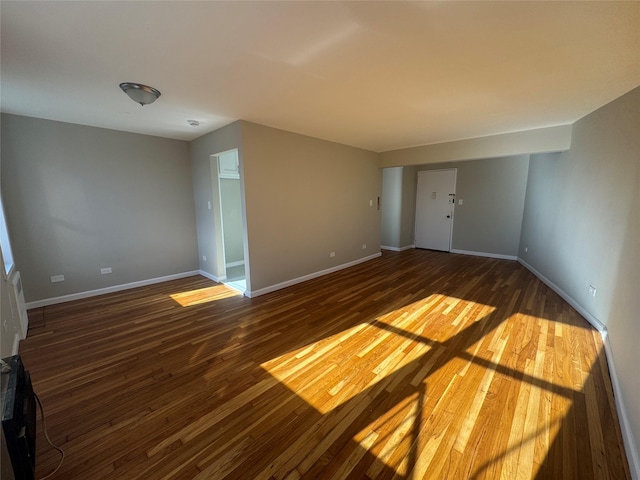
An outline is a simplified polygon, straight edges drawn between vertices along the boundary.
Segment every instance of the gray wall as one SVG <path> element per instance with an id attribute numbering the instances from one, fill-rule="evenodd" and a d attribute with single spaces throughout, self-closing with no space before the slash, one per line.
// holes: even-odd
<path id="1" fill-rule="evenodd" d="M 380 153 L 380 167 L 386 167 L 431 164 L 455 161 L 514 156 L 569 150 L 571 143 L 571 125 L 556 126 L 454 141 L 395 150 Z"/>
<path id="2" fill-rule="evenodd" d="M 238 121 L 201 137 L 191 142 L 191 155 L 193 190 L 197 228 L 199 260 L 200 269 L 205 272 L 216 277 L 221 277 L 225 272 L 222 255 L 222 248 L 218 248 L 223 242 L 222 235 L 220 213 L 216 207 L 219 196 L 216 170 L 211 168 L 211 155 L 238 148 L 241 173 L 243 168 L 242 153 L 242 121 Z M 208 202 L 211 202 L 211 209 L 208 208 Z"/>
<path id="3" fill-rule="evenodd" d="M 468 251 L 511 256 L 517 256 L 520 239 L 520 232 L 524 208 L 529 161 L 529 155 L 486 159 L 476 161 L 458 162 L 453 165 L 457 168 L 456 189 L 456 202 L 452 245 L 454 249 Z M 457 203 L 462 199 L 463 205 Z"/>
<path id="4" fill-rule="evenodd" d="M 412 166 L 403 166 L 402 187 L 402 206 L 401 219 L 400 242 L 402 247 L 413 246 L 414 242 L 416 196 L 417 178 L 416 167 Z"/>
<path id="5" fill-rule="evenodd" d="M 381 195 L 381 172 L 377 165 L 378 157 L 376 153 L 242 121 L 243 172 L 248 236 L 251 290 L 255 291 L 379 253 L 380 239 L 380 211 L 376 209 L 377 196 Z M 329 258 L 330 251 L 335 251 L 335 257 Z"/>
<path id="6" fill-rule="evenodd" d="M 403 167 L 383 168 L 382 177 L 381 238 L 381 242 L 382 246 L 398 248 L 403 246 L 400 241 L 402 222 L 402 185 Z"/>
<path id="7" fill-rule="evenodd" d="M 404 236 L 413 235 L 415 215 L 416 171 L 447 168 L 457 168 L 456 187 L 456 199 L 463 199 L 463 205 L 456 205 L 455 210 L 452 245 L 452 249 L 494 255 L 517 256 L 519 246 L 528 171 L 529 155 L 443 163 L 403 168 L 403 205 L 400 228 Z M 412 244 L 412 240 L 402 246 Z"/>
<path id="8" fill-rule="evenodd" d="M 383 169 L 382 211 L 381 228 L 381 240 L 382 246 L 401 249 L 413 246 L 414 239 L 416 174 L 415 167 L 409 166 L 405 167 L 393 167 Z"/>
<path id="9" fill-rule="evenodd" d="M 225 258 L 226 264 L 242 261 L 244 260 L 243 235 L 242 204 L 241 184 L 239 179 L 219 178 L 220 198 L 222 205 L 222 212 Z"/>
<path id="10" fill-rule="evenodd" d="M 196 234 L 188 146 L 187 142 L 45 120 L 2 114 L 2 186 L 15 260 L 21 272 L 27 302 L 45 299 L 196 270 Z M 49 276 L 63 274 L 66 280 L 60 283 L 50 283 Z M 112 267 L 111 275 L 100 275 L 100 267 Z"/>
<path id="11" fill-rule="evenodd" d="M 637 447 L 640 443 L 640 379 L 637 369 L 640 364 L 640 313 L 640 232 L 640 87 L 590 114 L 574 124 L 571 150 L 563 154 L 533 156 L 531 160 L 519 256 L 566 293 L 598 320 L 607 327 L 615 368 Z M 597 288 L 596 297 L 591 297 L 587 293 L 590 282 Z M 640 453 L 636 449 L 635 453 L 636 462 Z"/>

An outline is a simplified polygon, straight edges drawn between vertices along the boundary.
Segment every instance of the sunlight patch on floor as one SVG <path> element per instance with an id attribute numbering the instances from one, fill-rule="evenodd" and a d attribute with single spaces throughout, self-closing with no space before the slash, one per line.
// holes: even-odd
<path id="1" fill-rule="evenodd" d="M 433 295 L 420 301 L 388 313 L 374 320 L 359 324 L 304 347 L 294 352 L 289 352 L 260 365 L 264 369 L 323 414 L 350 400 L 365 389 L 369 388 L 388 378 L 390 383 L 387 388 L 392 389 L 403 379 L 399 376 L 392 379 L 394 374 L 426 354 L 431 350 L 441 348 L 438 342 L 422 336 L 428 311 L 436 304 L 447 298 L 440 295 Z M 331 401 L 319 400 L 318 389 L 321 383 L 331 396 Z M 327 369 L 327 355 L 342 359 L 336 361 L 335 367 Z M 391 352 L 385 352 L 391 341 L 397 347 Z M 313 372 L 315 382 L 308 383 L 308 372 Z M 421 372 L 428 377 L 428 369 Z M 386 354 L 379 354 L 382 349 Z M 306 383 L 299 379 L 307 379 Z"/>
<path id="2" fill-rule="evenodd" d="M 552 449 L 557 437 L 561 434 L 564 420 L 574 406 L 572 398 L 559 393 L 560 389 L 586 393 L 587 410 L 597 408 L 593 402 L 596 394 L 591 377 L 591 369 L 598 368 L 597 357 L 589 358 L 573 350 L 571 346 L 574 337 L 580 334 L 583 327 L 537 317 L 533 318 L 522 315 L 529 325 L 536 323 L 541 327 L 534 359 L 527 359 L 524 370 L 524 381 L 516 399 L 515 418 L 522 419 L 512 424 L 507 445 L 501 454 L 485 460 L 475 468 L 473 478 L 479 478 L 494 464 L 500 465 L 500 479 L 525 478 L 536 478 Z M 549 377 L 552 369 L 555 379 L 551 386 L 542 387 L 537 382 Z M 547 418 L 543 423 L 538 418 Z M 547 341 L 550 336 L 554 342 Z"/>
<path id="3" fill-rule="evenodd" d="M 180 305 L 184 307 L 207 303 L 235 296 L 242 295 L 241 292 L 223 285 L 217 285 L 215 286 L 178 293 L 169 296 Z"/>
<path id="4" fill-rule="evenodd" d="M 598 360 L 571 349 L 577 335 L 584 335 L 584 330 L 571 322 L 555 321 L 520 313 L 496 323 L 492 317 L 496 307 L 473 302 L 462 305 L 454 298 L 436 294 L 340 332 L 260 364 L 276 379 L 320 412 L 326 414 L 371 389 L 395 390 L 401 384 L 412 384 L 417 390 L 374 420 L 352 438 L 363 448 L 354 450 L 354 455 L 368 451 L 377 457 L 367 473 L 371 478 L 386 469 L 392 469 L 401 477 L 420 478 L 426 473 L 447 429 L 455 428 L 451 454 L 469 455 L 469 442 L 480 434 L 477 428 L 493 428 L 476 422 L 496 375 L 523 382 L 515 400 L 515 417 L 505 449 L 492 457 L 476 456 L 472 462 L 474 475 L 480 475 L 498 461 L 503 478 L 534 478 L 541 467 L 563 425 L 563 420 L 574 406 L 572 393 L 590 389 L 589 374 Z M 455 374 L 426 420 L 421 417 L 430 377 L 435 369 L 449 368 L 451 361 L 461 362 L 462 368 L 453 367 Z M 477 393 L 461 412 L 447 411 L 459 393 L 457 384 L 468 375 L 477 377 Z M 449 341 L 468 328 L 473 340 L 452 359 L 444 363 L 438 358 L 451 347 Z M 524 334 L 510 341 L 507 324 L 522 321 Z M 526 355 L 523 366 L 515 369 L 503 360 L 503 354 L 509 358 Z M 416 371 L 402 372 L 403 368 L 425 356 L 430 356 Z M 423 332 L 433 331 L 435 322 L 442 322 L 438 328 L 439 338 L 431 338 Z M 467 323 L 467 316 L 476 317 L 487 324 Z M 450 427 L 455 418 L 460 418 L 455 427 Z"/>
<path id="5" fill-rule="evenodd" d="M 366 432 L 371 430 L 378 433 L 376 440 L 369 448 L 370 452 L 377 457 L 367 471 L 368 478 L 377 478 L 385 468 L 392 468 L 400 477 L 405 477 L 408 472 L 408 462 L 403 460 L 408 457 L 413 441 L 413 434 L 416 427 L 420 422 L 420 407 L 421 403 L 418 391 L 405 399 L 358 433 L 354 438 L 363 448 L 367 448 Z M 404 455 L 399 454 L 404 451 Z"/>

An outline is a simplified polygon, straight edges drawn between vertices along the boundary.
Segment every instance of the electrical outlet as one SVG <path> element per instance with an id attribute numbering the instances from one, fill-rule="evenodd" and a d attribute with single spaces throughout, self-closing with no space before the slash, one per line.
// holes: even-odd
<path id="1" fill-rule="evenodd" d="M 525 249 L 525 252 L 528 252 L 528 247 L 525 247 L 524 251 Z"/>
<path id="2" fill-rule="evenodd" d="M 362 249 L 366 249 L 367 247 L 367 245 L 366 244 L 362 244 Z"/>
<path id="3" fill-rule="evenodd" d="M 590 284 L 588 288 L 588 292 L 590 296 L 595 297 L 596 295 L 596 288 L 592 285 Z"/>
<path id="4" fill-rule="evenodd" d="M 50 276 L 50 280 L 52 284 L 53 283 L 63 282 L 65 279 L 64 275 L 53 275 L 55 276 Z"/>
<path id="5" fill-rule="evenodd" d="M 105 267 L 107 268 L 102 268 L 100 269 L 100 273 L 104 275 L 105 274 L 111 274 L 112 272 L 112 268 L 110 267 Z"/>
<path id="6" fill-rule="evenodd" d="M 203 254 L 202 259 L 203 261 L 207 261 L 207 257 L 204 255 Z"/>
<path id="7" fill-rule="evenodd" d="M 329 254 L 330 258 L 336 257 L 335 256 L 335 252 L 330 252 Z"/>

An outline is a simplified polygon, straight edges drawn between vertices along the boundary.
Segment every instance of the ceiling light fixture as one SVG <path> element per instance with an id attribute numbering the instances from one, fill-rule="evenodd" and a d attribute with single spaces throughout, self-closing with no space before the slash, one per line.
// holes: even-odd
<path id="1" fill-rule="evenodd" d="M 199 126 L 200 122 L 196 120 L 187 120 L 187 122 L 190 126 L 195 127 Z"/>
<path id="2" fill-rule="evenodd" d="M 153 103 L 161 94 L 157 89 L 141 84 L 129 82 L 126 82 L 119 85 L 122 90 L 134 101 L 142 106 Z"/>

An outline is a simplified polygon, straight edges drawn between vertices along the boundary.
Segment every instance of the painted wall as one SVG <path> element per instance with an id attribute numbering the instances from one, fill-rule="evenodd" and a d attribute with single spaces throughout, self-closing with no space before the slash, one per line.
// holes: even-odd
<path id="1" fill-rule="evenodd" d="M 520 239 L 520 231 L 522 222 L 529 162 L 529 155 L 495 158 L 463 162 L 456 162 L 454 166 L 458 169 L 456 187 L 456 202 L 452 245 L 454 249 L 459 250 L 511 256 L 517 256 Z M 463 205 L 459 205 L 459 200 L 463 200 Z"/>
<path id="2" fill-rule="evenodd" d="M 248 236 L 251 290 L 255 291 L 380 253 L 380 212 L 377 208 L 377 198 L 381 193 L 381 174 L 376 153 L 242 121 L 242 154 Z M 334 250 L 335 258 L 329 255 Z"/>
<path id="3" fill-rule="evenodd" d="M 382 246 L 389 247 L 393 249 L 401 249 L 412 247 L 414 242 L 416 173 L 415 167 L 409 166 L 405 167 L 393 167 L 383 169 L 382 213 L 381 226 L 381 238 Z"/>
<path id="4" fill-rule="evenodd" d="M 14 259 L 20 267 L 26 302 L 46 299 L 191 271 L 197 269 L 196 233 L 188 142 L 19 116 L 2 114 L 2 186 L 9 230 L 12 235 Z M 49 276 L 65 275 L 65 282 L 51 283 Z M 101 267 L 112 267 L 111 275 L 100 275 Z"/>
<path id="5" fill-rule="evenodd" d="M 455 141 L 414 147 L 384 152 L 380 153 L 380 167 L 419 165 L 466 160 L 514 156 L 568 150 L 571 144 L 571 125 L 557 126 Z"/>
<path id="6" fill-rule="evenodd" d="M 382 175 L 381 238 L 382 246 L 398 248 L 402 247 L 400 238 L 402 223 L 402 185 L 403 167 L 383 168 Z"/>
<path id="7" fill-rule="evenodd" d="M 640 350 L 637 343 L 640 338 L 640 212 L 640 87 L 588 115 L 574 124 L 571 150 L 562 154 L 534 155 L 531 160 L 519 256 L 562 290 L 607 328 L 615 367 L 635 444 L 633 451 L 626 453 L 634 460 L 636 472 L 640 472 L 638 444 L 640 445 L 640 379 L 637 367 L 640 363 Z M 588 295 L 588 284 L 593 284 L 597 289 L 595 298 Z"/>
<path id="8" fill-rule="evenodd" d="M 241 126 L 242 122 L 238 121 L 194 140 L 190 144 L 193 190 L 197 228 L 199 269 L 217 278 L 224 276 L 224 267 L 221 248 L 217 248 L 223 243 L 222 234 L 220 212 L 215 206 L 219 198 L 216 169 L 211 166 L 211 155 L 238 148 L 241 173 L 243 168 L 242 153 L 242 135 Z"/>
<path id="9" fill-rule="evenodd" d="M 413 246 L 414 242 L 415 222 L 415 208 L 416 198 L 415 200 L 417 181 L 417 171 L 415 166 L 403 166 L 402 189 L 402 205 L 400 239 L 402 246 Z"/>
<path id="10" fill-rule="evenodd" d="M 452 245 L 453 250 L 517 257 L 523 216 L 529 161 L 529 155 L 495 158 L 470 161 L 451 162 L 403 168 L 402 192 L 403 197 L 402 220 L 400 227 L 405 237 L 409 231 L 412 239 L 415 218 L 416 172 L 425 170 L 449 168 L 457 168 L 456 191 L 456 200 L 463 199 L 463 205 L 456 204 L 455 209 Z"/>
<path id="11" fill-rule="evenodd" d="M 220 198 L 222 204 L 223 234 L 224 238 L 225 260 L 227 264 L 244 261 L 243 234 L 242 205 L 242 196 L 240 179 L 234 179 L 222 178 L 219 180 Z"/>

